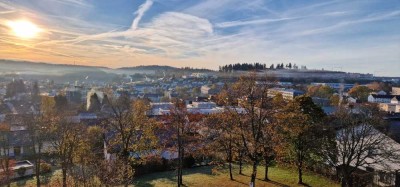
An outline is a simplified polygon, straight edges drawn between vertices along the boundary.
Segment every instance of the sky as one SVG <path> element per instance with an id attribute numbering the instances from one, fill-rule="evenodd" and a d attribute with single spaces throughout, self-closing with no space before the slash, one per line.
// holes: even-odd
<path id="1" fill-rule="evenodd" d="M 221 65 L 232 63 L 248 63 L 259 62 L 268 64 L 289 63 L 306 66 L 310 69 L 341 70 L 351 72 L 371 73 L 382 76 L 400 76 L 400 0 L 336 0 L 330 1 L 298 0 L 127 0 L 3 0 L 0 3 L 0 59 L 8 59 L 110 67 L 114 68 L 144 65 L 168 65 L 180 67 L 187 66 L 201 68 L 217 69 Z M 34 37 L 30 38 L 17 37 L 9 24 L 22 20 L 37 25 L 38 34 Z"/>

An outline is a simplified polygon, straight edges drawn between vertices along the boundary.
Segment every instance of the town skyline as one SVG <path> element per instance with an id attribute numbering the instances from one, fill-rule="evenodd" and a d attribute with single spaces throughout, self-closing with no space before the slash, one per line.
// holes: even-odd
<path id="1" fill-rule="evenodd" d="M 234 1 L 180 1 L 176 0 L 164 1 L 130 1 L 106 2 L 76 0 L 60 1 L 42 0 L 33 2 L 20 0 L 0 2 L 0 59 L 7 59 L 64 64 L 72 64 L 90 66 L 102 66 L 114 68 L 144 65 L 167 65 L 177 67 L 185 67 L 206 68 L 216 70 L 219 66 L 231 63 L 256 62 L 270 64 L 285 63 L 289 62 L 304 65 L 312 69 L 321 69 L 350 72 L 369 73 L 379 76 L 399 76 L 400 60 L 399 30 L 400 6 L 399 1 L 388 1 L 384 3 L 377 1 L 330 1 L 326 2 L 310 1 L 291 2 L 287 1 L 274 2 L 256 1 L 245 4 Z M 16 32 L 16 27 L 28 27 L 31 32 Z"/>

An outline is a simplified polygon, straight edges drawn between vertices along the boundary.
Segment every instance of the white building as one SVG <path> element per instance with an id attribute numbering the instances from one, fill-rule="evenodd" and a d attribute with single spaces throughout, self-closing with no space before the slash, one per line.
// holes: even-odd
<path id="1" fill-rule="evenodd" d="M 217 107 L 216 103 L 212 102 L 192 102 L 192 103 L 187 105 L 187 111 L 191 113 L 206 114 L 211 114 L 223 112 L 225 110 L 221 107 Z"/>
<path id="2" fill-rule="evenodd" d="M 274 97 L 279 94 L 281 94 L 285 100 L 292 100 L 296 97 L 305 94 L 301 91 L 295 90 L 294 89 L 276 88 L 270 88 L 272 89 L 268 89 L 268 96 L 273 97 Z"/>
<path id="3" fill-rule="evenodd" d="M 374 94 L 370 94 L 368 97 L 368 102 L 373 103 L 390 103 L 392 98 L 395 96 L 391 95 L 382 95 Z"/>
<path id="4" fill-rule="evenodd" d="M 151 103 L 150 104 L 150 113 L 148 115 L 154 116 L 158 116 L 167 115 L 170 113 L 171 108 L 175 107 L 174 106 L 174 104 L 170 102 L 153 102 Z"/>

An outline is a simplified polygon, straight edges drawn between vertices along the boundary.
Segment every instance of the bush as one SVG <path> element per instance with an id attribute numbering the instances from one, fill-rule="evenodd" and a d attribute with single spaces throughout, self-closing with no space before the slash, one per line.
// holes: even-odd
<path id="1" fill-rule="evenodd" d="M 52 170 L 51 165 L 46 163 L 40 163 L 40 172 L 41 174 L 50 173 Z"/>
<path id="2" fill-rule="evenodd" d="M 134 176 L 138 176 L 150 173 L 165 171 L 167 171 L 170 167 L 168 160 L 162 158 L 154 157 L 148 157 L 147 159 L 146 157 L 145 163 L 140 164 L 135 166 L 134 168 L 135 172 Z"/>
<path id="3" fill-rule="evenodd" d="M 196 162 L 193 156 L 191 155 L 189 156 L 184 158 L 183 163 L 183 167 L 187 168 L 191 168 L 195 163 Z"/>

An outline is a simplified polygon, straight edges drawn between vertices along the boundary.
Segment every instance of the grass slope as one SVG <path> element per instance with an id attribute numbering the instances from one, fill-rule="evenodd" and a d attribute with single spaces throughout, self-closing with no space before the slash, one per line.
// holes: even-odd
<path id="1" fill-rule="evenodd" d="M 184 171 L 183 182 L 186 186 L 210 186 L 233 187 L 249 186 L 251 167 L 244 167 L 244 175 L 238 175 L 238 169 L 236 165 L 234 168 L 234 181 L 229 180 L 229 173 L 227 168 L 215 167 L 214 170 L 212 166 L 206 166 L 208 167 L 203 167 L 188 169 Z M 278 186 L 282 187 L 289 186 L 303 186 L 297 184 L 297 174 L 296 170 L 290 168 L 272 167 L 269 170 L 269 177 L 271 181 L 267 182 L 263 181 L 264 173 L 264 167 L 259 167 L 257 176 L 256 186 L 272 186 L 270 187 Z M 165 172 L 155 173 L 139 177 L 135 181 L 134 186 L 139 187 L 161 187 L 176 186 L 176 171 L 171 171 L 169 172 Z M 339 186 L 339 184 L 315 173 L 306 172 L 303 177 L 303 181 L 310 186 L 321 187 L 334 187 Z"/>

